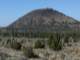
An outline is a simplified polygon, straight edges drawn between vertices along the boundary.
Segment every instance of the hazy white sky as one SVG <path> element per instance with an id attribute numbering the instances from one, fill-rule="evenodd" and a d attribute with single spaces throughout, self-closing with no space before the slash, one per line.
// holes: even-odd
<path id="1" fill-rule="evenodd" d="M 6 26 L 10 24 L 21 16 L 22 16 L 27 13 L 33 10 L 43 8 L 52 8 L 64 13 L 65 14 L 75 18 L 75 19 L 80 20 L 80 11 L 79 13 L 80 9 L 80 0 L 0 0 L 0 26 Z"/>

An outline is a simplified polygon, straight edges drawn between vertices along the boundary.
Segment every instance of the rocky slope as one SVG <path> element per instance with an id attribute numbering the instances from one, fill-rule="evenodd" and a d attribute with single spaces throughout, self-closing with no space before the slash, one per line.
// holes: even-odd
<path id="1" fill-rule="evenodd" d="M 31 31 L 35 32 L 39 31 L 37 32 L 48 32 L 56 30 L 63 30 L 68 29 L 72 27 L 73 28 L 74 27 L 74 23 L 77 23 L 78 21 L 68 16 L 67 16 L 64 14 L 55 10 L 50 8 L 45 8 L 47 9 L 41 9 L 33 10 L 33 11 L 29 13 L 24 15 L 24 16 L 21 17 L 17 20 L 8 26 L 8 28 L 12 28 L 10 29 L 14 28 L 18 29 L 22 31 L 24 31 L 24 29 L 27 31 Z"/>

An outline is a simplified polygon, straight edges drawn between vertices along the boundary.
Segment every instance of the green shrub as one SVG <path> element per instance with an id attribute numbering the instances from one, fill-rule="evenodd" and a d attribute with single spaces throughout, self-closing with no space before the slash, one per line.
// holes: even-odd
<path id="1" fill-rule="evenodd" d="M 64 43 L 69 43 L 69 39 L 71 37 L 69 35 L 65 35 L 64 39 Z"/>
<path id="2" fill-rule="evenodd" d="M 73 32 L 69 33 L 65 33 L 64 39 L 64 43 L 68 43 L 73 40 L 74 43 L 77 39 L 75 38 L 78 38 L 75 33 L 71 33 Z"/>
<path id="3" fill-rule="evenodd" d="M 2 41 L 1 37 L 0 39 L 0 43 Z"/>
<path id="4" fill-rule="evenodd" d="M 34 48 L 44 48 L 45 46 L 45 45 L 44 41 L 37 40 L 34 45 Z"/>
<path id="5" fill-rule="evenodd" d="M 33 49 L 30 47 L 23 47 L 22 50 L 24 55 L 29 58 L 38 58 L 38 56 L 34 54 Z"/>
<path id="6" fill-rule="evenodd" d="M 21 48 L 21 43 L 20 43 L 13 39 L 13 40 L 8 39 L 6 43 L 6 47 L 8 47 L 18 50 L 22 49 Z"/>
<path id="7" fill-rule="evenodd" d="M 54 39 L 54 37 L 52 33 L 49 37 L 48 44 L 50 48 Z"/>
<path id="8" fill-rule="evenodd" d="M 48 44 L 50 48 L 57 51 L 57 50 L 61 50 L 63 48 L 63 44 L 60 33 L 56 33 L 53 35 L 51 35 L 48 41 Z"/>

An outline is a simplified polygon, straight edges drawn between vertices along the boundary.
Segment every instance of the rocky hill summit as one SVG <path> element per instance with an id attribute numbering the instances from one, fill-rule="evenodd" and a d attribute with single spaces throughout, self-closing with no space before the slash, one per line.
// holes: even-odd
<path id="1" fill-rule="evenodd" d="M 40 9 L 34 10 L 30 12 L 29 13 L 24 15 L 24 16 L 21 17 L 17 20 L 8 26 L 10 28 L 14 28 L 19 29 L 23 31 L 24 29 L 28 31 L 38 32 L 42 31 L 40 32 L 49 32 L 59 30 L 69 29 L 70 27 L 69 23 L 70 24 L 73 24 L 71 26 L 75 24 L 73 23 L 75 23 L 79 22 L 71 17 L 67 16 L 66 15 L 51 8 L 43 8 L 45 9 Z"/>

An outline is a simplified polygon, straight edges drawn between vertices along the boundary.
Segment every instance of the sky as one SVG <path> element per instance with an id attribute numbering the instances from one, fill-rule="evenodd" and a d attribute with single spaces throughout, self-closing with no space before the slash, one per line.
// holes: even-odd
<path id="1" fill-rule="evenodd" d="M 80 20 L 80 0 L 0 0 L 0 26 L 4 26 L 3 27 L 7 26 L 18 19 L 19 17 L 23 16 L 23 15 L 28 13 L 33 10 L 43 8 L 52 8 L 61 12 L 76 19 L 79 20 Z"/>

